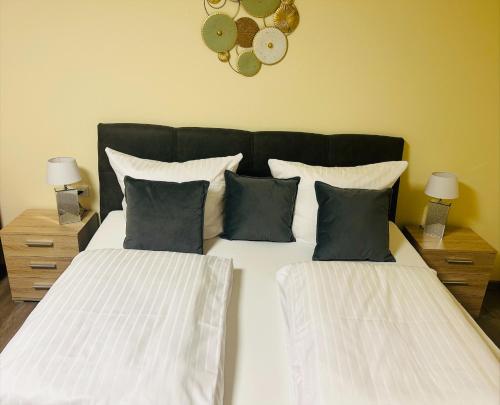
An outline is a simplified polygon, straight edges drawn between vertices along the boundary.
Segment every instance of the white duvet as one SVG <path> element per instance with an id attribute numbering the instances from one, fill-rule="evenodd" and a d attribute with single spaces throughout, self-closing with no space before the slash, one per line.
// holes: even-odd
<path id="1" fill-rule="evenodd" d="M 288 331 L 288 350 L 291 364 L 292 394 L 295 404 L 302 405 L 372 404 L 425 405 L 465 404 L 500 405 L 500 358 L 498 349 L 473 327 L 473 323 L 430 269 L 422 267 L 411 267 L 394 264 L 377 264 L 346 262 L 316 262 L 291 265 L 280 270 L 277 277 Z"/>
<path id="2" fill-rule="evenodd" d="M 223 391 L 224 340 L 227 308 L 232 279 L 232 265 L 229 259 L 189 254 L 127 250 L 103 249 L 81 253 L 53 286 L 0 356 L 0 405 L 17 404 L 121 404 L 222 405 Z"/>

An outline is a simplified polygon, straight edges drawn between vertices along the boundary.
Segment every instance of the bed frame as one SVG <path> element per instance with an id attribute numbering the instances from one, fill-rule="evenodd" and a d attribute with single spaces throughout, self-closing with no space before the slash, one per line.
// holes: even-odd
<path id="1" fill-rule="evenodd" d="M 354 166 L 389 161 L 397 161 L 402 159 L 404 144 L 403 138 L 374 135 L 324 135 L 298 132 L 270 131 L 253 132 L 229 129 L 185 127 L 177 128 L 166 126 L 142 124 L 98 124 L 98 165 L 100 189 L 100 220 L 104 220 L 110 211 L 121 210 L 123 196 L 116 177 L 105 152 L 106 147 L 139 157 L 167 162 L 181 162 L 189 160 L 234 155 L 241 152 L 244 156 L 238 168 L 239 174 L 263 177 L 271 176 L 267 161 L 272 158 L 290 161 L 296 161 L 311 165 L 326 166 Z M 399 181 L 393 187 L 389 216 L 391 220 L 395 220 Z"/>

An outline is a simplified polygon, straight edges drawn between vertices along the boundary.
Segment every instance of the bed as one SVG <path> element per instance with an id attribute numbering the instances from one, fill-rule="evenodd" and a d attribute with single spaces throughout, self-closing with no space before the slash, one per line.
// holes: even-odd
<path id="1" fill-rule="evenodd" d="M 238 168 L 238 173 L 255 176 L 270 176 L 267 160 L 273 158 L 324 166 L 351 166 L 397 160 L 401 160 L 404 142 L 401 138 L 371 135 L 325 135 L 285 132 L 252 132 L 236 130 L 201 128 L 176 128 L 153 125 L 125 124 L 100 124 L 98 142 L 101 226 L 88 246 L 86 252 L 116 252 L 122 249 L 125 232 L 125 218 L 122 209 L 122 192 L 105 153 L 106 147 L 144 158 L 170 162 L 233 155 L 242 152 L 244 157 Z M 218 375 L 223 376 L 223 384 L 216 380 L 212 384 L 215 393 L 212 402 L 219 405 L 223 393 L 224 405 L 284 405 L 299 401 L 291 365 L 290 332 L 286 325 L 286 304 L 282 307 L 276 277 L 277 271 L 311 261 L 314 245 L 302 242 L 284 243 L 234 241 L 215 238 L 205 241 L 204 258 L 225 258 L 232 260 L 232 294 L 227 304 L 227 321 L 218 325 L 225 334 L 225 349 L 222 340 L 216 356 L 220 361 Z M 390 248 L 396 260 L 395 265 L 416 267 L 437 279 L 433 271 L 428 268 L 394 223 L 390 222 Z M 14 359 L 23 340 L 32 333 L 28 324 L 9 348 Z M 471 318 L 463 311 L 462 316 L 469 328 L 483 339 L 485 347 L 490 343 Z M 395 182 L 389 212 L 390 221 L 395 220 L 399 182 Z M 169 402 L 183 404 L 198 403 L 188 401 L 184 396 L 185 401 Z M 63 276 L 54 287 L 65 283 Z M 36 384 L 37 375 L 30 375 Z M 457 310 L 461 311 L 458 303 L 454 302 Z M 152 390 L 158 398 L 158 391 Z M 67 403 L 62 400 L 54 403 Z"/>
<path id="2" fill-rule="evenodd" d="M 278 269 L 289 264 L 310 261 L 315 245 L 298 242 L 284 244 L 265 242 L 231 241 L 216 238 L 205 242 L 205 254 L 210 255 L 232 258 L 234 267 L 232 297 L 229 306 L 227 325 L 224 395 L 224 405 L 274 404 L 279 405 L 290 404 L 290 383 L 289 364 L 286 348 L 286 335 L 277 287 L 275 279 Z M 121 248 L 125 234 L 125 220 L 123 211 L 111 211 L 86 249 Z M 424 261 L 405 238 L 395 224 L 390 222 L 390 237 L 391 249 L 398 263 L 409 265 L 426 266 Z"/>
<path id="3" fill-rule="evenodd" d="M 215 237 L 205 243 L 205 254 L 214 256 L 232 258 L 234 267 L 233 288 L 227 323 L 224 394 L 224 404 L 229 405 L 274 404 L 283 405 L 295 403 L 293 399 L 297 400 L 294 385 L 290 383 L 291 379 L 289 351 L 290 341 L 285 325 L 276 282 L 277 273 L 280 279 L 294 266 L 313 265 L 310 261 L 315 245 L 298 242 L 283 244 L 264 242 L 230 241 Z M 464 330 L 469 334 L 467 340 L 472 351 L 478 348 L 482 355 L 499 354 L 495 346 L 448 291 L 441 285 L 442 289 L 438 293 L 435 301 L 452 310 L 452 317 L 461 321 L 459 330 Z M 433 270 L 428 267 L 395 224 L 390 222 L 390 248 L 396 260 L 396 265 L 423 270 L 428 273 L 426 282 L 431 282 L 430 286 L 436 288 L 440 285 Z M 122 211 L 111 211 L 86 249 L 121 248 L 125 234 L 125 218 Z M 327 403 L 364 403 L 344 401 L 338 398 L 337 402 L 332 401 Z M 322 403 L 312 402 L 307 398 L 299 404 Z M 426 399 L 430 400 L 432 396 L 430 392 Z M 429 279 L 436 279 L 434 285 Z M 392 263 L 384 264 L 390 267 Z M 443 313 L 439 311 L 441 318 Z"/>

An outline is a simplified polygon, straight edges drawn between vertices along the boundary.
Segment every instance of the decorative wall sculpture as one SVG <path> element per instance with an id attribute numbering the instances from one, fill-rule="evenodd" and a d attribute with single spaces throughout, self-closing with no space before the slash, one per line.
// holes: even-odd
<path id="1" fill-rule="evenodd" d="M 202 37 L 208 48 L 217 53 L 219 61 L 229 64 L 234 71 L 248 77 L 256 75 L 260 70 L 262 65 L 273 65 L 279 62 L 285 57 L 288 47 L 288 37 L 297 27 L 299 23 L 299 14 L 293 0 L 203 0 L 207 18 L 202 28 Z M 247 15 L 239 16 L 244 11 Z"/>

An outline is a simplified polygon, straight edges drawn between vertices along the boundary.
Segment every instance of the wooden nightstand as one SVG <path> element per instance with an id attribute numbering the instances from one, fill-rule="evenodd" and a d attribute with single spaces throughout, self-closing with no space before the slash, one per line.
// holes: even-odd
<path id="1" fill-rule="evenodd" d="M 409 240 L 430 267 L 437 271 L 438 277 L 468 312 L 475 317 L 479 316 L 485 292 L 495 260 L 496 252 L 490 245 L 470 229 L 450 226 L 446 228 L 445 236 L 442 240 L 424 234 L 422 227 L 410 225 L 404 227 L 403 231 Z"/>
<path id="2" fill-rule="evenodd" d="M 81 222 L 59 226 L 57 212 L 54 210 L 31 209 L 24 212 L 15 219 L 0 232 L 1 240 L 6 261 L 11 293 L 13 300 L 39 301 L 56 280 L 69 265 L 74 257 L 85 248 L 99 226 L 99 219 L 95 212 L 87 211 Z"/>

